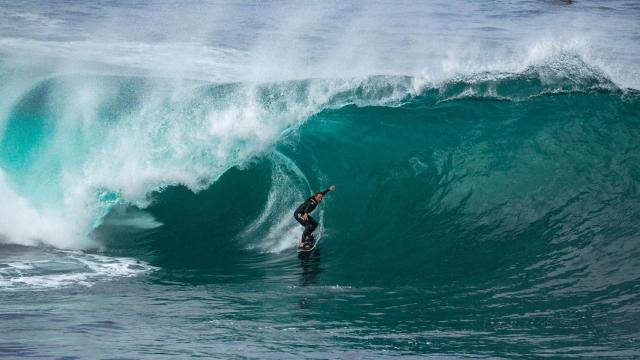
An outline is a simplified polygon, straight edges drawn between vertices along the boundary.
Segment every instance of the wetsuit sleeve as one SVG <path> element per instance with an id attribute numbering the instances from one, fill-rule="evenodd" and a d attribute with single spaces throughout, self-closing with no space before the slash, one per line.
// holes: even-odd
<path id="1" fill-rule="evenodd" d="M 330 192 L 332 190 L 328 189 L 322 192 L 322 194 L 323 196 Z"/>

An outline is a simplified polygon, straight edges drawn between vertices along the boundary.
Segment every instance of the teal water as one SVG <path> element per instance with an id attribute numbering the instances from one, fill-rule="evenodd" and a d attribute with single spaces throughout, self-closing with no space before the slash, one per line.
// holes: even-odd
<path id="1" fill-rule="evenodd" d="M 90 357 L 96 352 L 126 357 L 170 355 L 277 357 L 407 356 L 432 355 L 516 357 L 522 355 L 637 356 L 639 267 L 638 227 L 640 100 L 636 92 L 604 88 L 597 80 L 580 90 L 557 90 L 574 84 L 541 85 L 531 76 L 517 76 L 496 81 L 458 82 L 406 98 L 392 106 L 344 106 L 322 111 L 293 131 L 285 134 L 271 149 L 227 171 L 206 190 L 195 193 L 179 185 L 153 193 L 151 204 L 143 209 L 119 204 L 91 234 L 103 248 L 97 254 L 119 260 L 111 265 L 125 269 L 122 278 L 102 274 L 94 267 L 110 260 L 82 259 L 82 252 L 74 264 L 55 250 L 3 247 L 4 286 L 11 291 L 3 292 L 3 353 L 13 356 L 64 355 Z M 312 190 L 332 182 L 338 186 L 321 207 L 320 249 L 309 258 L 298 259 L 293 248 L 299 232 L 290 212 Z M 6 139 L 38 127 L 25 117 L 16 118 Z M 162 226 L 149 228 L 122 222 L 145 213 Z M 24 279 L 6 281 L 10 269 Z M 84 288 L 80 284 L 94 280 L 98 282 Z"/>
<path id="2" fill-rule="evenodd" d="M 460 3 L 456 9 L 435 1 L 426 6 L 395 6 L 382 2 L 320 5 L 306 9 L 294 4 L 190 3 L 191 8 L 151 2 L 79 4 L 53 1 L 51 13 L 39 5 L 0 3 L 0 165 L 0 358 L 421 358 L 640 357 L 640 96 L 637 85 L 637 5 L 622 1 L 604 5 L 593 3 Z M 319 220 L 317 252 L 300 257 L 294 249 L 302 231 L 292 212 L 309 195 L 332 184 L 338 186 L 312 215 Z M 583 31 L 577 36 L 555 23 L 568 23 Z M 622 30 L 615 42 L 607 31 Z"/>

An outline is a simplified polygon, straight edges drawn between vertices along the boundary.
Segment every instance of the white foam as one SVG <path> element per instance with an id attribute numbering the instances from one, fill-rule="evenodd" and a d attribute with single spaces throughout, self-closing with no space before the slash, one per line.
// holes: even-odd
<path id="1" fill-rule="evenodd" d="M 460 75 L 482 72 L 515 72 L 563 52 L 576 53 L 591 65 L 602 68 L 610 78 L 624 87 L 640 88 L 637 64 L 640 51 L 638 44 L 638 10 L 631 3 L 617 2 L 609 4 L 614 11 L 601 10 L 583 1 L 562 8 L 552 3 L 510 3 L 488 8 L 480 3 L 455 3 L 434 0 L 422 5 L 384 3 L 316 3 L 312 6 L 294 2 L 278 2 L 261 4 L 258 11 L 247 11 L 247 5 L 240 2 L 179 6 L 151 4 L 138 8 L 92 8 L 77 4 L 51 4 L 57 11 L 53 12 L 37 4 L 11 4 L 0 17 L 8 34 L 0 34 L 0 47 L 7 53 L 26 58 L 52 58 L 70 62 L 99 63 L 169 77 L 187 77 L 220 82 L 270 82 L 295 79 L 320 78 L 345 78 L 383 74 L 412 76 L 438 82 Z M 85 14 L 81 20 L 73 17 L 81 6 Z M 42 34 L 42 24 L 48 24 L 46 36 Z"/>
<path id="2" fill-rule="evenodd" d="M 163 225 L 163 224 L 155 219 L 151 214 L 140 212 L 141 213 L 132 214 L 128 213 L 125 217 L 111 218 L 107 221 L 103 221 L 103 223 L 107 223 L 110 225 L 125 227 L 130 227 L 140 229 L 144 229 L 148 230 L 157 228 Z"/>
<path id="3" fill-rule="evenodd" d="M 128 258 L 109 257 L 93 254 L 88 254 L 78 251 L 51 251 L 44 254 L 44 259 L 30 260 L 7 263 L 5 268 L 0 266 L 0 290 L 23 290 L 46 289 L 73 286 L 92 286 L 99 282 L 108 281 L 116 278 L 138 276 L 156 269 L 144 262 Z M 43 254 L 39 254 L 40 258 Z"/>
<path id="4" fill-rule="evenodd" d="M 2 234 L 5 242 L 9 241 L 24 245 L 35 245 L 42 242 L 51 242 L 63 247 L 69 247 L 76 240 L 70 232 L 63 219 L 61 219 L 54 214 L 45 212 L 44 215 L 35 210 L 29 202 L 14 192 L 9 186 L 5 180 L 5 175 L 0 168 L 0 197 L 4 205 L 0 209 L 0 234 Z"/>
<path id="5" fill-rule="evenodd" d="M 33 266 L 22 262 L 14 262 L 12 263 L 7 263 L 8 266 L 15 269 L 22 270 L 28 270 L 33 268 Z"/>
<path id="6" fill-rule="evenodd" d="M 301 232 L 300 226 L 292 219 L 292 215 L 299 201 L 307 196 L 311 191 L 308 181 L 299 168 L 290 159 L 278 152 L 274 152 L 272 159 L 273 166 L 272 171 L 272 186 L 269 192 L 267 203 L 260 216 L 245 229 L 238 237 L 245 242 L 248 249 L 255 249 L 265 252 L 278 253 L 297 245 Z"/>

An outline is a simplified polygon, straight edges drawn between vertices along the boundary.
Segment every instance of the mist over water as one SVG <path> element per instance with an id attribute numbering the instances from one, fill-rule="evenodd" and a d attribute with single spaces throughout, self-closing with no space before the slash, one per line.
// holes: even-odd
<path id="1" fill-rule="evenodd" d="M 97 64 L 117 72 L 139 72 L 170 78 L 193 78 L 221 82 L 250 82 L 318 78 L 347 78 L 372 75 L 407 75 L 440 82 L 456 75 L 484 72 L 517 72 L 561 53 L 574 53 L 591 65 L 599 68 L 621 87 L 638 87 L 638 74 L 635 66 L 639 53 L 637 43 L 640 32 L 637 22 L 638 8 L 634 2 L 618 1 L 607 3 L 581 1 L 570 4 L 560 1 L 522 2 L 516 3 L 497 1 L 459 3 L 454 8 L 447 2 L 432 1 L 419 6 L 409 3 L 365 2 L 324 2 L 317 4 L 286 2 L 249 3 L 219 2 L 212 6 L 204 2 L 192 1 L 178 3 L 149 1 L 82 4 L 54 1 L 45 9 L 36 4 L 5 2 L 2 7 L 2 52 L 21 63 L 42 59 L 74 73 Z"/>
<path id="2" fill-rule="evenodd" d="M 246 2 L 156 1 L 75 3 L 63 1 L 40 3 L 0 1 L 0 304 L 0 317 L 7 322 L 0 334 L 0 352 L 13 356 L 93 356 L 73 346 L 79 333 L 100 336 L 96 349 L 106 356 L 208 356 L 284 357 L 487 356 L 638 356 L 640 267 L 639 224 L 640 136 L 640 7 L 633 1 L 449 2 Z M 291 213 L 308 195 L 332 184 L 339 186 L 317 210 L 319 252 L 299 260 L 294 250 L 302 230 Z M 50 336 L 32 338 L 36 328 L 47 334 L 64 334 L 66 339 L 52 345 Z"/>

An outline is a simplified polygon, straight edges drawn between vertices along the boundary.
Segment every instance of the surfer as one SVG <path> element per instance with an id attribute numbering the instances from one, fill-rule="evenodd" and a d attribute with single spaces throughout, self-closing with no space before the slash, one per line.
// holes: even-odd
<path id="1" fill-rule="evenodd" d="M 301 245 L 312 243 L 313 237 L 312 232 L 316 229 L 318 222 L 314 218 L 309 215 L 317 206 L 322 200 L 327 193 L 336 189 L 335 185 L 331 185 L 327 190 L 319 192 L 310 197 L 295 210 L 294 217 L 299 223 L 305 227 L 302 236 Z"/>

